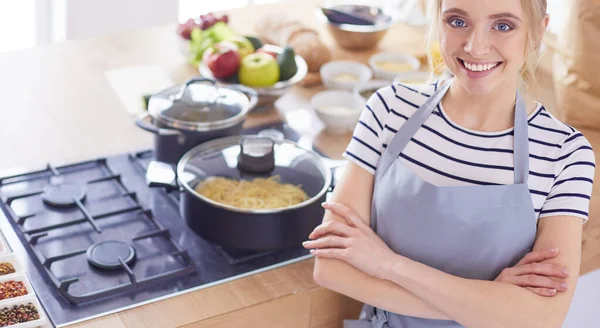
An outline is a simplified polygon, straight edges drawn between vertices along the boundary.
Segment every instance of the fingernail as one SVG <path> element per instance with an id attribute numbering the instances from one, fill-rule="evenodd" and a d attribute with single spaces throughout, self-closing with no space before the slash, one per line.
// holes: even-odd
<path id="1" fill-rule="evenodd" d="M 558 253 L 558 248 L 554 248 L 550 249 L 550 252 L 554 253 Z"/>
<path id="2" fill-rule="evenodd" d="M 565 283 L 561 283 L 560 286 L 561 288 L 566 290 L 568 287 L 569 286 Z"/>
<path id="3" fill-rule="evenodd" d="M 325 207 L 329 204 L 326 202 L 325 202 L 321 203 L 322 208 L 323 207 Z"/>
<path id="4" fill-rule="evenodd" d="M 316 250 L 315 249 L 311 249 L 310 252 L 311 254 L 315 252 Z"/>
<path id="5" fill-rule="evenodd" d="M 301 244 L 304 245 L 305 245 L 309 243 L 309 241 L 305 241 Z"/>
<path id="6" fill-rule="evenodd" d="M 568 275 L 570 274 L 568 270 L 564 268 L 561 269 L 561 270 L 563 274 Z"/>
<path id="7" fill-rule="evenodd" d="M 549 292 L 551 294 L 555 294 L 556 293 L 556 289 L 550 289 Z"/>

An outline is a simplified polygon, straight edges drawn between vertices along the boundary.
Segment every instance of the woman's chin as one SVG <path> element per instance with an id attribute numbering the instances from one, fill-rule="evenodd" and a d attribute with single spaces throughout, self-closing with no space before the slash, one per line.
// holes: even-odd
<path id="1" fill-rule="evenodd" d="M 471 94 L 479 96 L 488 94 L 495 89 L 501 84 L 499 80 L 495 79 L 491 76 L 484 78 L 474 79 L 464 75 L 460 74 L 459 75 L 455 75 L 457 79 L 466 91 L 467 91 Z"/>

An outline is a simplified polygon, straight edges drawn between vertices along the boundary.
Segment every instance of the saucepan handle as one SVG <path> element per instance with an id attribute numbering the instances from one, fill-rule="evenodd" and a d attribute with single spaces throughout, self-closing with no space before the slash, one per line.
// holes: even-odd
<path id="1" fill-rule="evenodd" d="M 178 101 L 182 98 L 185 93 L 185 92 L 190 85 L 197 83 L 206 83 L 210 84 L 216 88 L 217 88 L 215 80 L 210 78 L 202 77 L 193 77 L 186 81 L 180 88 L 179 92 L 173 95 L 170 99 L 173 101 Z"/>
<path id="2" fill-rule="evenodd" d="M 169 190 L 179 190 L 180 188 L 177 178 L 175 168 L 170 164 L 162 162 L 156 161 L 150 161 L 146 174 L 146 182 L 149 187 L 163 187 Z"/>
<path id="3" fill-rule="evenodd" d="M 179 145 L 185 143 L 185 135 L 181 132 L 177 130 L 171 129 L 160 128 L 147 120 L 151 115 L 147 112 L 141 114 L 137 117 L 135 122 L 138 127 L 144 130 L 160 136 L 177 136 Z"/>

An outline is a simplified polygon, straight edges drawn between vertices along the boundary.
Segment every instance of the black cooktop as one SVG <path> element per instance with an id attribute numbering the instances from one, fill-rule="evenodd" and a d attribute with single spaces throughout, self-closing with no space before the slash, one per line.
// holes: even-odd
<path id="1" fill-rule="evenodd" d="M 309 257 L 308 251 L 301 247 L 266 253 L 247 253 L 224 249 L 201 238 L 188 228 L 179 214 L 179 194 L 160 188 L 148 188 L 145 179 L 145 171 L 153 156 L 152 151 L 146 150 L 57 167 L 50 164 L 44 169 L 15 176 L 0 178 L 0 226 L 14 250 L 26 251 L 29 256 L 26 265 L 31 283 L 54 325 L 61 326 L 139 303 L 199 287 L 271 267 L 294 262 Z M 298 141 L 299 135 L 282 123 L 243 131 L 249 135 L 270 127 L 282 131 L 288 140 Z"/>

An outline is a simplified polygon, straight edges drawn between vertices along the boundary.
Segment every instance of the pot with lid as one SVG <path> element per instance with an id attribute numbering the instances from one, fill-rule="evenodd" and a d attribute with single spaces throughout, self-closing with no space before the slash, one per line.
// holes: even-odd
<path id="1" fill-rule="evenodd" d="M 154 185 L 166 186 L 174 178 L 170 186 L 180 189 L 180 212 L 188 226 L 204 239 L 227 248 L 246 251 L 268 251 L 300 246 L 314 228 L 321 223 L 324 213 L 321 204 L 333 187 L 333 169 L 344 162 L 326 160 L 313 151 L 302 148 L 294 142 L 258 134 L 235 136 L 216 139 L 195 147 L 183 156 L 177 166 L 176 174 L 168 167 L 154 161 L 148 169 L 147 179 Z"/>
<path id="2" fill-rule="evenodd" d="M 148 103 L 148 111 L 136 118 L 136 125 L 141 128 L 154 134 L 155 160 L 172 164 L 176 164 L 183 154 L 192 148 L 206 141 L 226 136 L 237 135 L 241 132 L 243 124 L 249 112 L 256 104 L 258 100 L 258 94 L 253 89 L 242 86 L 218 86 L 214 80 L 206 78 L 195 77 L 180 86 L 174 86 L 151 96 Z"/>

